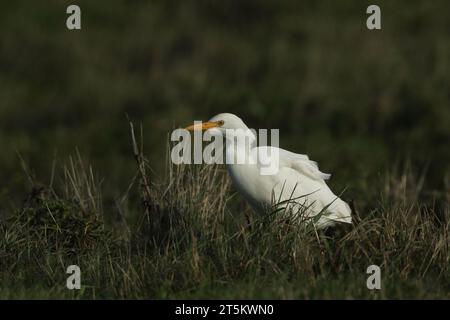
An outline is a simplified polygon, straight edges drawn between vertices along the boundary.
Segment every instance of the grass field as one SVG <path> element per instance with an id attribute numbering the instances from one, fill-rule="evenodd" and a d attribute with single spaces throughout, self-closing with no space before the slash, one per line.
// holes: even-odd
<path id="1" fill-rule="evenodd" d="M 225 169 L 218 166 L 169 166 L 165 181 L 157 182 L 151 180 L 144 159 L 140 156 L 141 169 L 125 194 L 117 200 L 115 213 L 121 217 L 113 224 L 105 224 L 106 211 L 102 206 L 101 188 L 90 168 L 77 156 L 64 170 L 64 179 L 53 187 L 35 187 L 21 209 L 8 219 L 2 229 L 0 245 L 1 264 L 2 298 L 273 298 L 450 298 L 449 251 L 450 212 L 448 204 L 420 200 L 424 182 L 421 177 L 415 177 L 406 167 L 403 172 L 385 177 L 384 183 L 370 187 L 380 191 L 375 206 L 363 201 L 354 213 L 355 225 L 317 231 L 309 225 L 302 227 L 275 216 L 256 217 L 245 204 L 234 201 Z M 81 267 L 83 285 L 82 290 L 73 292 L 65 288 L 66 278 L 65 269 L 70 263 Z M 366 268 L 374 263 L 382 269 L 382 289 L 374 292 L 366 288 Z M 138 220 L 130 224 L 128 214 L 129 203 L 139 195 L 142 205 L 142 211 Z"/>
<path id="2" fill-rule="evenodd" d="M 0 298 L 309 298 L 363 298 L 372 299 L 395 298 L 450 299 L 450 25 L 448 1 L 377 1 L 382 10 L 382 31 L 369 31 L 365 28 L 367 1 L 243 1 L 179 3 L 168 1 L 78 1 L 82 11 L 82 31 L 68 31 L 65 26 L 67 2 L 52 0 L 44 5 L 24 0 L 0 3 L 0 179 Z M 333 173 L 329 186 L 346 201 L 355 201 L 355 224 L 317 232 L 309 228 L 297 228 L 278 217 L 257 217 L 231 185 L 223 166 L 172 166 L 166 156 L 170 130 L 222 112 L 234 112 L 253 128 L 280 128 L 280 147 L 311 156 L 324 172 Z M 66 267 L 72 264 L 80 265 L 83 289 L 71 291 L 66 288 Z M 136 130 L 143 129 L 143 153 L 135 161 L 127 116 L 134 122 Z M 382 290 L 367 290 L 367 266 L 374 264 L 381 266 Z"/>

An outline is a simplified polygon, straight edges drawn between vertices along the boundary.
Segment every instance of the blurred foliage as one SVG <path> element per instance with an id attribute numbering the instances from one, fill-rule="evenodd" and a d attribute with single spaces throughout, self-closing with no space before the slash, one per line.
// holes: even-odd
<path id="1" fill-rule="evenodd" d="M 48 183 L 53 159 L 64 159 L 78 147 L 104 179 L 104 198 L 112 199 L 125 189 L 136 170 L 131 150 L 126 114 L 143 124 L 146 149 L 153 168 L 163 168 L 167 135 L 173 128 L 223 112 L 235 112 L 252 128 L 280 128 L 282 147 L 301 153 L 307 153 L 321 164 L 322 171 L 335 173 L 332 183 L 336 189 L 348 186 L 347 193 L 358 198 L 358 191 L 401 160 L 408 158 L 418 170 L 429 164 L 427 189 L 441 189 L 449 172 L 450 147 L 450 25 L 448 1 L 377 1 L 382 11 L 382 31 L 368 31 L 365 25 L 368 1 L 144 1 L 65 1 L 49 0 L 44 3 L 29 1 L 2 1 L 0 5 L 0 149 L 0 173 L 2 206 L 24 197 L 25 176 L 21 171 L 18 152 L 38 175 L 37 179 Z M 66 30 L 66 6 L 77 3 L 82 10 L 82 31 Z"/>

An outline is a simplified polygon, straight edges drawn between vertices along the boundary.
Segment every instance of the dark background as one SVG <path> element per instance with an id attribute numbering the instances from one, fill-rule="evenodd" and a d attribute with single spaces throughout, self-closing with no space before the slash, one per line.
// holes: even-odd
<path id="1" fill-rule="evenodd" d="M 105 199 L 113 199 L 126 189 L 136 170 L 132 152 L 126 113 L 137 123 L 143 123 L 146 152 L 157 174 L 165 163 L 167 136 L 173 128 L 190 124 L 194 120 L 204 120 L 220 112 L 235 112 L 252 128 L 280 128 L 280 146 L 298 153 L 306 153 L 320 164 L 322 171 L 335 174 L 330 184 L 336 189 L 346 188 L 349 196 L 359 198 L 358 190 L 366 188 L 408 161 L 417 173 L 427 169 L 426 190 L 449 190 L 450 126 L 450 1 L 114 1 L 1 1 L 0 8 L 0 195 L 2 211 L 21 202 L 30 188 L 19 161 L 18 152 L 39 182 L 49 184 L 53 162 L 64 163 L 77 148 L 103 180 L 102 186 Z M 66 8 L 70 3 L 81 6 L 82 30 L 69 32 L 66 27 Z M 366 9 L 369 4 L 379 4 L 382 14 L 382 31 L 371 31 L 366 28 Z"/>

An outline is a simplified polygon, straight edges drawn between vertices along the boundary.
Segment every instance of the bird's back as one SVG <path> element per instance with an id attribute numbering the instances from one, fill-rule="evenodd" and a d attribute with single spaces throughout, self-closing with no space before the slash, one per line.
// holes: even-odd
<path id="1" fill-rule="evenodd" d="M 321 215 L 317 222 L 317 227 L 325 227 L 333 225 L 337 222 L 351 223 L 351 211 L 348 205 L 331 191 L 324 180 L 317 180 L 288 167 L 283 167 L 277 176 L 278 181 L 274 187 L 274 197 L 276 202 L 281 203 L 280 206 L 287 208 L 286 212 L 293 214 L 301 221 L 308 221 L 319 214 Z"/>
<path id="2" fill-rule="evenodd" d="M 317 227 L 325 227 L 338 222 L 351 223 L 351 211 L 348 205 L 333 193 L 324 181 L 331 176 L 320 171 L 316 163 L 310 160 L 306 155 L 296 154 L 283 149 L 263 146 L 252 148 L 251 157 L 257 157 L 256 165 L 248 164 L 236 165 L 229 165 L 228 170 L 236 187 L 257 211 L 262 211 L 280 202 L 280 206 L 287 207 L 286 212 L 301 216 L 299 220 L 321 214 L 320 218 L 317 222 Z M 268 162 L 267 157 L 273 157 L 277 157 L 277 173 L 270 175 L 262 175 L 260 169 L 263 162 L 266 166 Z"/>

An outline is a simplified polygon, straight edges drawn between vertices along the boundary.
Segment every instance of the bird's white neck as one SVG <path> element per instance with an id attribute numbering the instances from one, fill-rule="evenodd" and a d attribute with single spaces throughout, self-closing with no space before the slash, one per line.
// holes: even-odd
<path id="1" fill-rule="evenodd" d="M 231 135 L 226 137 L 226 149 L 225 153 L 226 157 L 226 164 L 250 164 L 256 165 L 255 159 L 252 158 L 251 150 L 257 146 L 256 136 L 249 130 L 245 135 Z"/>

